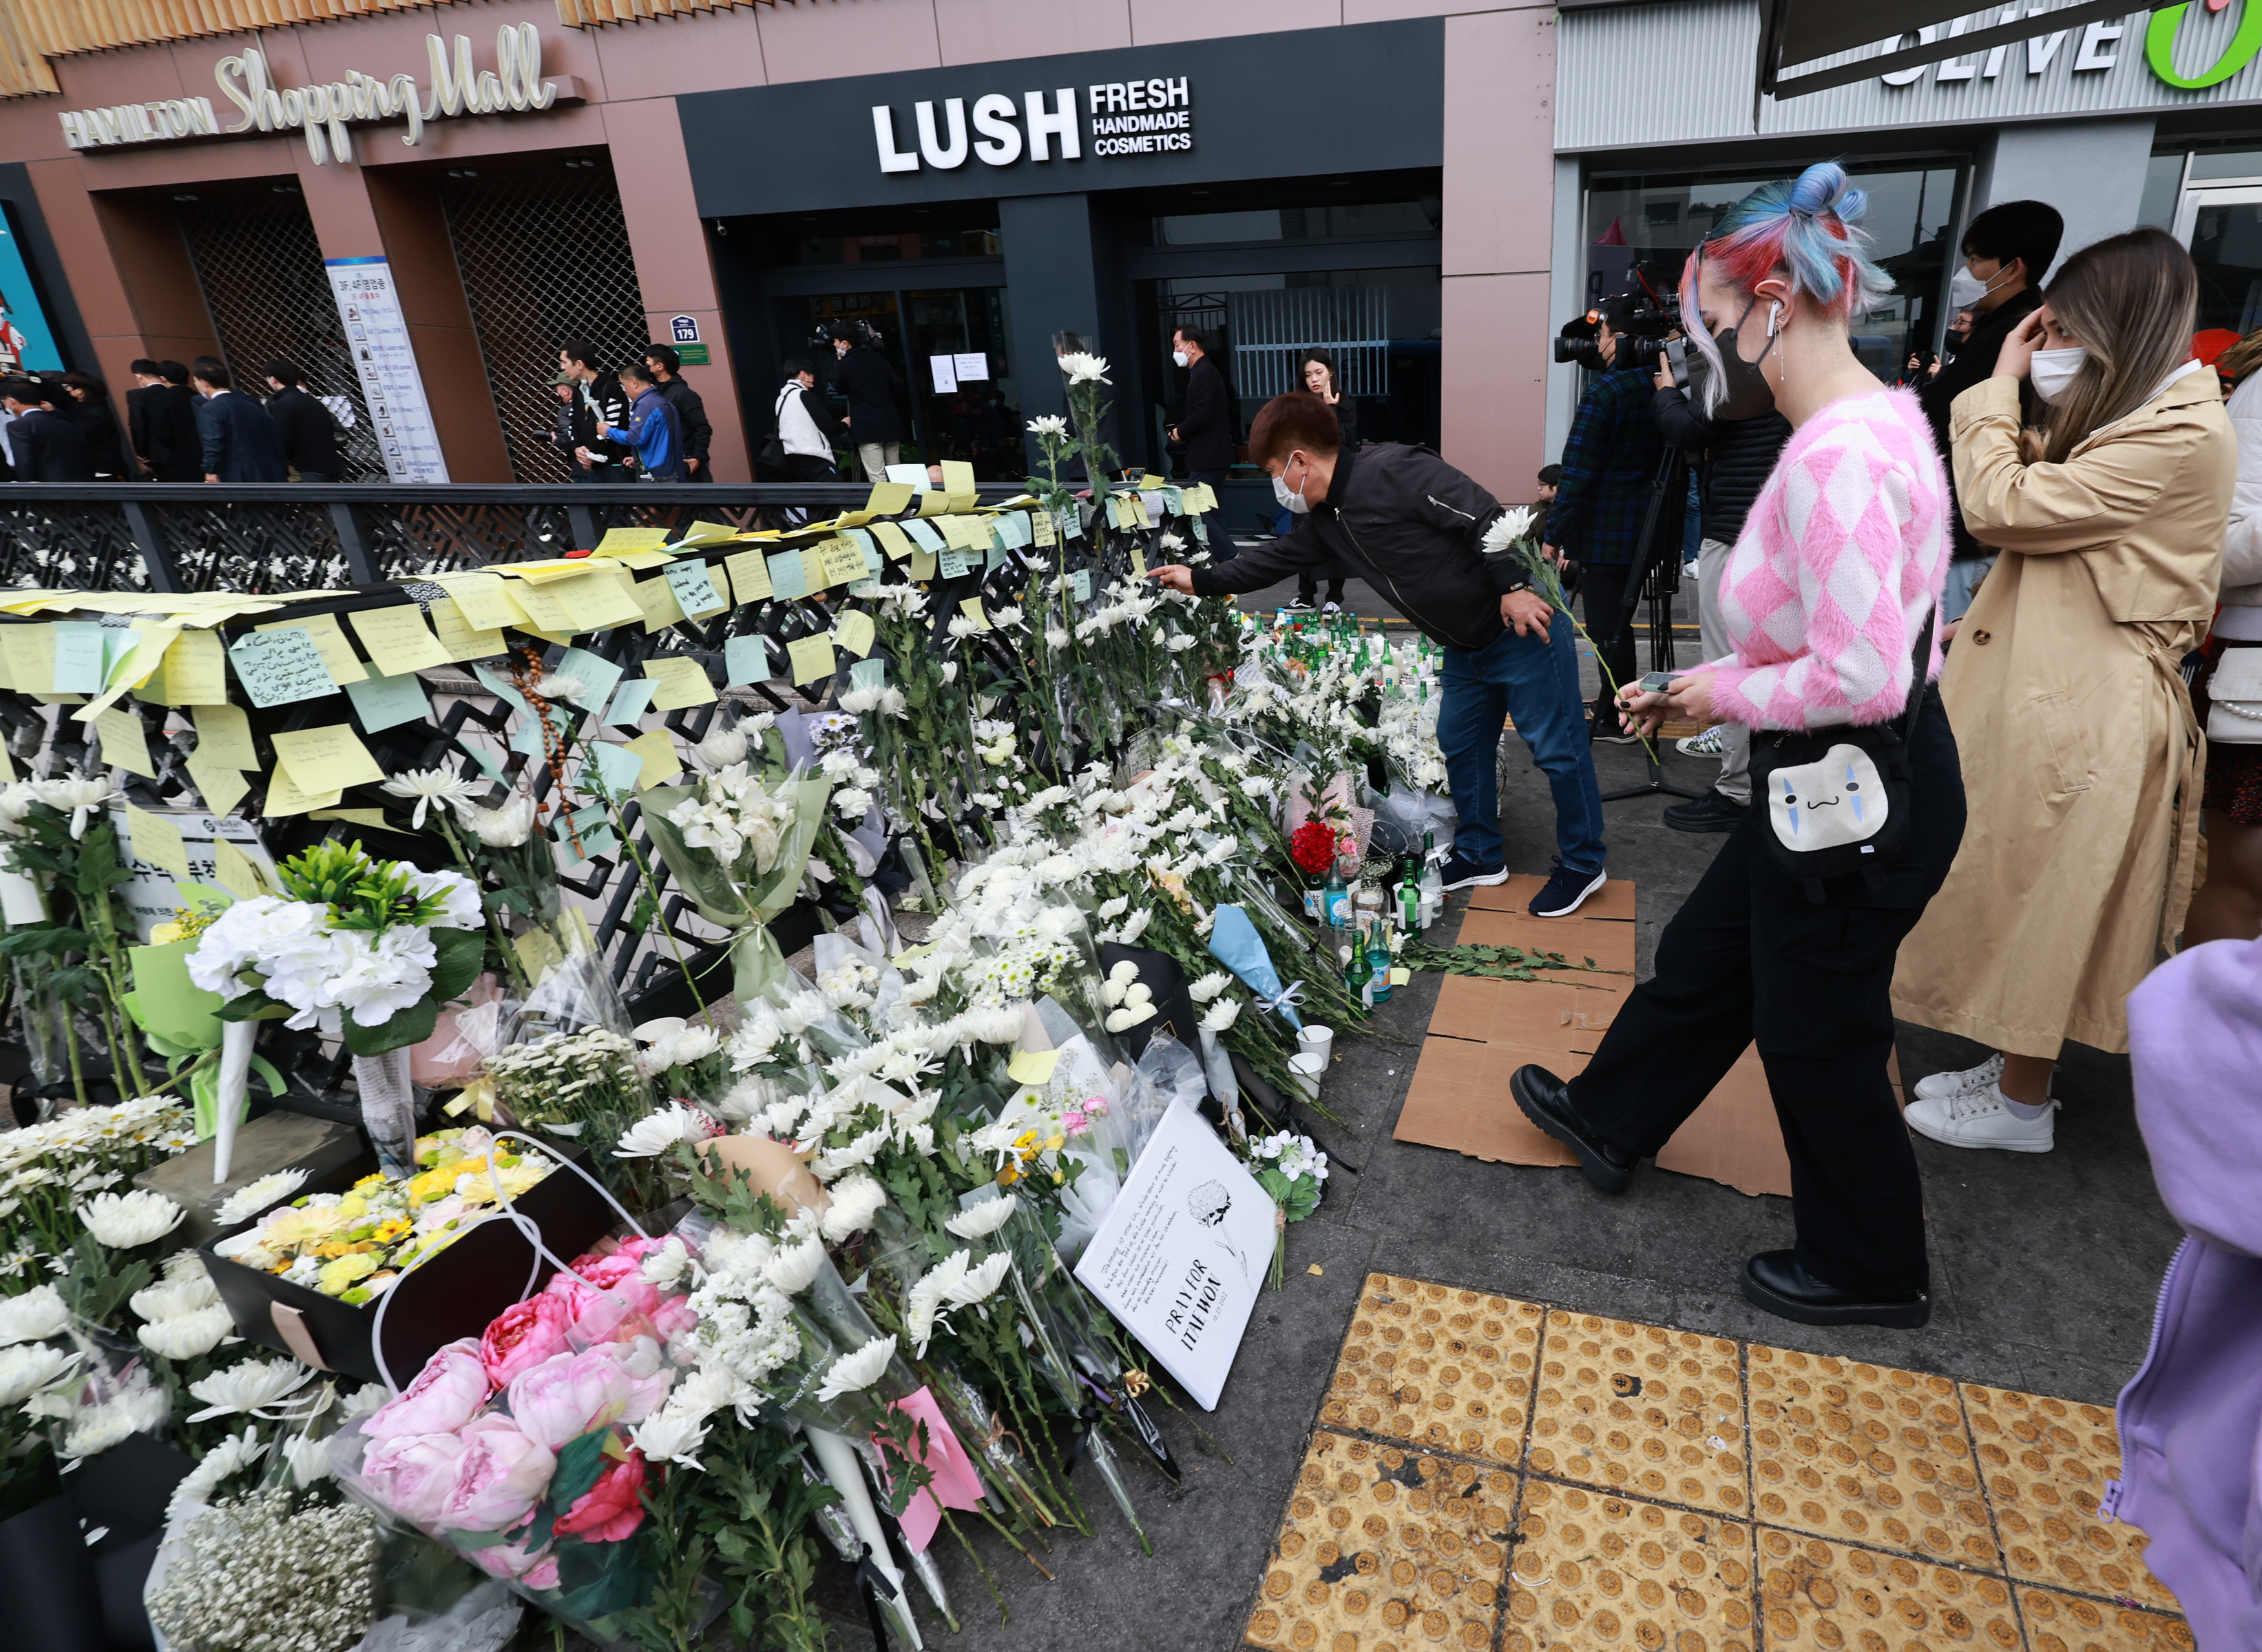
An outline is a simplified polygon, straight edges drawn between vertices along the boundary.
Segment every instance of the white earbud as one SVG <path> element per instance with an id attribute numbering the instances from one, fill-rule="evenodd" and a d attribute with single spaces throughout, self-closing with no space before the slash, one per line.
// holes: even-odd
<path id="1" fill-rule="evenodd" d="M 1780 319 L 1783 307 L 1779 301 L 1771 301 L 1766 332 L 1770 338 L 1778 335 L 1781 329 Z"/>

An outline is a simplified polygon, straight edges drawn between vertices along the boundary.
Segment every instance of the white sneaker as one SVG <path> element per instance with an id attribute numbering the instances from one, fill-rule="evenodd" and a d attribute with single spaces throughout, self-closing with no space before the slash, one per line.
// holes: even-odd
<path id="1" fill-rule="evenodd" d="M 1977 1093 L 1991 1088 L 1999 1083 L 2003 1069 L 2003 1057 L 1998 1053 L 1971 1069 L 1935 1073 L 1918 1080 L 1911 1093 L 1914 1099 L 1936 1100 Z"/>
<path id="2" fill-rule="evenodd" d="M 1696 735 L 1680 738 L 1674 743 L 1682 755 L 1709 757 L 1718 757 L 1724 754 L 1723 729 L 1716 725 Z"/>
<path id="3" fill-rule="evenodd" d="M 2060 1104 L 2053 1098 L 2045 1112 L 2034 1119 L 2022 1119 L 2012 1113 L 1999 1089 L 1991 1082 L 1984 1090 L 1958 1095 L 1913 1100 L 1904 1112 L 1909 1126 L 1925 1136 L 1948 1145 L 2027 1152 L 2049 1152 L 2054 1145 L 2054 1115 Z"/>

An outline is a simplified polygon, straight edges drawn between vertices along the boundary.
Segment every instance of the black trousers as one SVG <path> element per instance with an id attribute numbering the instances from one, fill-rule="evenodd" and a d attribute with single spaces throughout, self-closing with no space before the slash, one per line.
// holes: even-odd
<path id="1" fill-rule="evenodd" d="M 1761 1053 L 1790 1165 L 1798 1260 L 1812 1277 L 1845 1289 L 1892 1292 L 1929 1288 L 1919 1169 L 1887 1076 L 1894 1031 L 1889 993 L 1898 948 L 1945 877 L 1963 832 L 1965 806 L 1956 748 L 1936 691 L 1931 689 L 1912 747 L 1914 777 L 1911 835 L 1874 892 L 1856 879 L 1834 879 L 1818 905 L 1776 867 L 1761 839 L 1765 825 L 1749 819 L 1733 834 L 1660 938 L 1654 977 L 1637 986 L 1570 1092 L 1579 1113 L 1606 1142 L 1632 1154 L 1653 1155 L 1713 1089 L 1750 1042 Z"/>
<path id="2" fill-rule="evenodd" d="M 1597 645 L 1610 675 L 1600 681 L 1594 706 L 1596 717 L 1607 732 L 1617 732 L 1618 725 L 1612 702 L 1611 676 L 1622 688 L 1637 676 L 1634 625 L 1619 628 L 1618 617 L 1627 584 L 1634 571 L 1631 564 L 1601 565 L 1582 562 L 1578 598 L 1582 607 L 1586 629 Z"/>

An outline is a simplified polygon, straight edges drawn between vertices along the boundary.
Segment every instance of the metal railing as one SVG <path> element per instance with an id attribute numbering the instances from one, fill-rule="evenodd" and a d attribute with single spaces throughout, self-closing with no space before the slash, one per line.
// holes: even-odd
<path id="1" fill-rule="evenodd" d="M 360 587 L 495 563 L 536 559 L 594 547 L 612 527 L 686 528 L 702 519 L 741 530 L 788 527 L 863 505 L 871 489 L 861 481 L 813 484 L 417 485 L 414 484 L 0 484 L 0 588 L 170 592 L 223 590 L 244 594 Z M 1024 492 L 1019 484 L 981 484 L 980 498 L 991 503 Z"/>

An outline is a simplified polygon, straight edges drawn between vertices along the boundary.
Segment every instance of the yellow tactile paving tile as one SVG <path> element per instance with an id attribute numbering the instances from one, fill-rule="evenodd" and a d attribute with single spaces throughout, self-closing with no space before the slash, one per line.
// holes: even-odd
<path id="1" fill-rule="evenodd" d="M 2173 1611 L 2174 1597 L 2143 1565 L 2146 1534 L 2125 1523 L 2102 1524 L 2095 1517 L 2107 1482 L 2119 1474 L 2121 1452 L 2113 1411 L 2106 1408 L 1966 1383 L 1962 1389 L 1969 1425 L 2005 1552 L 2006 1571 L 2015 1578 Z"/>
<path id="2" fill-rule="evenodd" d="M 2000 1566 L 1955 1382 L 1947 1378 L 1751 1344 L 1747 1350 L 1747 1401 L 1751 1427 L 1754 1511 L 1758 1519 L 1836 1539 L 1899 1549 L 1934 1560 L 1992 1569 Z"/>
<path id="3" fill-rule="evenodd" d="M 1429 1453 L 1380 1445 L 1323 1430 L 1316 1432 L 1300 1473 L 1244 1636 L 1250 1644 L 1301 1652 L 1410 1652 L 1438 1646 L 1486 1652 L 1493 1646 L 1516 1487 L 1513 1475 Z"/>
<path id="4" fill-rule="evenodd" d="M 1321 1418 L 1322 1422 L 1513 1465 L 1520 1454 L 1544 1310 L 1531 1303 L 1411 1280 L 1372 1273 L 1366 1280 Z"/>
<path id="5" fill-rule="evenodd" d="M 1777 1530 L 1762 1530 L 1759 1535 L 1760 1598 L 1769 1648 L 1819 1648 L 1824 1652 L 1904 1652 L 1904 1648 L 1970 1647 L 1976 1652 L 2019 1652 L 2023 1641 L 2009 1586 L 2000 1578 Z"/>
<path id="6" fill-rule="evenodd" d="M 2032 1652 L 2193 1652 L 2196 1641 L 2183 1620 L 2043 1589 L 2022 1586 L 2017 1591 Z"/>
<path id="7" fill-rule="evenodd" d="M 1740 1523 L 1530 1478 L 1519 1511 L 1518 1542 L 1510 1577 L 1505 1652 L 1570 1652 L 1570 1648 L 1624 1648 L 1629 1652 L 1750 1652 L 1754 1641 L 1752 1529 Z"/>
<path id="8" fill-rule="evenodd" d="M 1536 1470 L 1631 1496 L 1667 1499 L 1748 1517 L 1740 1349 L 1734 1341 L 1556 1310 L 1548 1314 L 1527 1463 Z"/>

